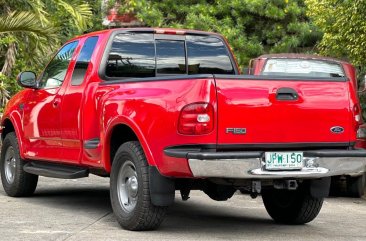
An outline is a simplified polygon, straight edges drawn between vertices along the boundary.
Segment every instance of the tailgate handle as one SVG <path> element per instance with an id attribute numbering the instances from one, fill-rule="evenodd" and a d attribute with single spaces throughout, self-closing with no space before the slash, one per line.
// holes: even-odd
<path id="1" fill-rule="evenodd" d="M 294 89 L 285 87 L 277 90 L 276 95 L 276 99 L 279 100 L 298 100 L 299 96 L 297 92 Z"/>

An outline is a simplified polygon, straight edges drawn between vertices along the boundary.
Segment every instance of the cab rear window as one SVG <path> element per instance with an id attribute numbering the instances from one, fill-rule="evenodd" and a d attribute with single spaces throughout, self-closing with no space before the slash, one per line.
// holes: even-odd
<path id="1" fill-rule="evenodd" d="M 227 49 L 223 42 L 219 38 L 208 36 L 187 36 L 186 39 L 187 43 L 188 63 L 188 74 L 235 74 L 233 66 Z"/>
<path id="2" fill-rule="evenodd" d="M 114 37 L 111 49 L 109 55 L 106 70 L 106 75 L 109 77 L 134 77 L 138 78 L 149 77 L 155 77 L 155 50 L 154 39 L 152 34 L 119 34 Z"/>
<path id="3" fill-rule="evenodd" d="M 157 74 L 186 74 L 186 69 L 185 48 L 184 41 L 166 40 L 156 40 L 156 62 Z"/>
<path id="4" fill-rule="evenodd" d="M 226 46 L 222 40 L 214 36 L 193 36 L 187 35 L 180 40 L 168 39 L 160 39 L 150 33 L 122 33 L 115 36 L 109 53 L 105 71 L 106 78 L 138 78 L 153 77 L 165 75 L 202 74 L 236 74 L 229 53 Z"/>
<path id="5" fill-rule="evenodd" d="M 265 66 L 261 74 L 264 75 L 272 75 L 289 76 L 312 77 L 345 77 L 344 71 L 340 64 L 324 60 L 304 59 L 287 59 L 285 58 L 281 59 L 277 59 L 273 58 L 266 61 Z"/>

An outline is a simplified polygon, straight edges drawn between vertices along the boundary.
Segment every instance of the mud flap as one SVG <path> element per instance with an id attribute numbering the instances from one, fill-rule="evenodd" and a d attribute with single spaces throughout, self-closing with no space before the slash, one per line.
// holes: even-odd
<path id="1" fill-rule="evenodd" d="M 162 176 L 159 172 L 156 167 L 150 165 L 149 170 L 149 174 L 150 194 L 151 200 L 154 206 L 168 206 L 174 203 L 175 195 L 175 183 L 173 179 Z"/>
<path id="2" fill-rule="evenodd" d="M 331 181 L 331 177 L 325 177 L 327 178 L 315 179 L 310 181 L 310 193 L 312 197 L 317 198 L 324 198 L 329 196 L 329 193 Z"/>

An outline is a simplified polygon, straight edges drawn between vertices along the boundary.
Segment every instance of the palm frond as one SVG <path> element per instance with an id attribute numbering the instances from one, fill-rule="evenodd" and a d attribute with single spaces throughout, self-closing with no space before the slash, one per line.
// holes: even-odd
<path id="1" fill-rule="evenodd" d="M 8 15 L 0 16 L 0 36 L 11 36 L 13 37 L 18 49 L 20 49 L 26 59 L 30 63 L 41 63 L 45 57 L 47 58 L 49 54 L 48 52 L 52 52 L 54 47 L 58 47 L 57 44 L 59 41 L 57 35 L 57 29 L 50 25 L 42 24 L 40 19 L 32 12 L 13 12 Z M 7 70 L 11 69 L 11 65 L 8 69 Z"/>
<path id="2" fill-rule="evenodd" d="M 40 0 L 28 0 L 27 3 L 30 7 L 32 12 L 34 12 L 37 17 L 42 23 L 43 24 L 48 25 L 50 22 L 47 17 L 48 14 L 46 10 L 45 11 L 45 6 L 44 1 Z"/>
<path id="3" fill-rule="evenodd" d="M 34 13 L 30 12 L 13 12 L 8 15 L 0 16 L 0 35 L 7 33 L 13 34 L 18 33 L 33 33 L 40 37 L 43 37 L 47 39 L 52 40 L 56 38 L 55 31 L 56 33 L 56 29 L 50 25 L 44 26 Z"/>
<path id="4" fill-rule="evenodd" d="M 75 4 L 66 2 L 62 0 L 59 0 L 55 2 L 57 2 L 59 6 L 63 7 L 72 17 L 78 30 L 82 32 L 82 31 L 86 30 L 89 24 L 89 20 L 91 19 L 92 13 L 91 7 L 87 3 L 79 4 Z"/>

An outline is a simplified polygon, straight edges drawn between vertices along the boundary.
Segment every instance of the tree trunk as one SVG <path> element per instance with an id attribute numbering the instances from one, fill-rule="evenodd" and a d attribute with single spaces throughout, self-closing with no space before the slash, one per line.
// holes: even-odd
<path id="1" fill-rule="evenodd" d="M 12 43 L 10 43 L 6 53 L 5 58 L 4 64 L 2 68 L 1 73 L 7 76 L 10 76 L 11 72 L 12 69 L 15 63 L 16 57 L 16 51 L 17 51 L 16 47 L 16 43 L 14 42 Z"/>

